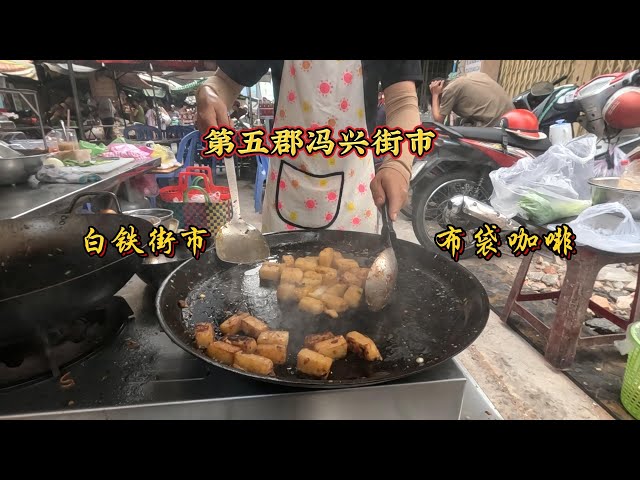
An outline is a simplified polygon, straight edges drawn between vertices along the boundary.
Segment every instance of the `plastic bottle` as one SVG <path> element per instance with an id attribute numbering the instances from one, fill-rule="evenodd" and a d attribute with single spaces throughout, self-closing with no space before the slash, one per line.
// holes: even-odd
<path id="1" fill-rule="evenodd" d="M 58 139 L 56 133 L 52 129 L 45 137 L 45 141 L 47 149 L 49 153 L 54 153 L 59 151 Z"/>
<path id="2" fill-rule="evenodd" d="M 556 123 L 550 126 L 549 133 L 549 138 L 552 145 L 558 145 L 556 144 L 564 145 L 570 141 L 573 137 L 573 129 L 571 123 L 565 123 L 565 119 L 561 119 L 556 121 Z"/>

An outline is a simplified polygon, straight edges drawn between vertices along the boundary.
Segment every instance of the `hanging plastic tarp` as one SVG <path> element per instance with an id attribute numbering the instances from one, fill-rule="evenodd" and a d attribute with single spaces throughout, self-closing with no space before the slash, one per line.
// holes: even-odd
<path id="1" fill-rule="evenodd" d="M 0 73 L 8 75 L 17 76 L 34 80 L 38 80 L 37 74 L 35 66 L 31 60 L 0 60 Z"/>
<path id="2" fill-rule="evenodd" d="M 79 65 L 72 64 L 73 71 L 77 79 L 78 78 L 87 78 L 93 75 L 96 70 L 95 68 Z M 63 75 L 69 75 L 69 69 L 67 63 L 52 63 L 46 62 L 42 64 L 46 67 L 46 68 L 55 73 Z"/>
<path id="3" fill-rule="evenodd" d="M 137 75 L 144 81 L 149 84 L 154 83 L 152 84 L 159 85 L 168 90 L 172 90 L 181 86 L 180 84 L 172 80 L 162 78 L 162 77 L 145 73 L 138 73 Z"/>
<path id="4" fill-rule="evenodd" d="M 154 97 L 154 93 L 156 98 L 164 98 L 166 95 L 166 91 L 164 88 L 160 87 L 155 87 L 155 89 L 147 88 L 149 89 L 143 89 L 142 92 L 146 97 Z"/>

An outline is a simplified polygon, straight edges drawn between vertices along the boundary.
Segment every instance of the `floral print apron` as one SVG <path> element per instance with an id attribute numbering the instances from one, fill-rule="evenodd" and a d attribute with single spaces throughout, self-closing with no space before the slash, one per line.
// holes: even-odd
<path id="1" fill-rule="evenodd" d="M 262 224 L 262 233 L 300 229 L 332 229 L 358 231 L 372 233 L 377 231 L 377 211 L 368 185 L 375 175 L 372 155 L 369 149 L 364 157 L 359 157 L 354 149 L 344 157 L 337 156 L 341 148 L 337 146 L 328 158 L 319 152 L 310 155 L 303 149 L 294 157 L 271 157 L 264 206 Z M 274 128 L 297 127 L 316 129 L 328 126 L 332 127 L 334 141 L 342 140 L 338 132 L 347 128 L 366 128 L 362 66 L 360 61 L 286 60 L 284 64 Z"/>

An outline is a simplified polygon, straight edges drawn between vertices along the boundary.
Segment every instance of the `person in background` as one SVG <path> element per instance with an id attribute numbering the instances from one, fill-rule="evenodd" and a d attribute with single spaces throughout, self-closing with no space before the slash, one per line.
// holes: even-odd
<path id="1" fill-rule="evenodd" d="M 243 87 L 254 85 L 271 68 L 275 94 L 277 92 L 274 129 L 293 126 L 316 130 L 328 125 L 335 133 L 348 129 L 360 129 L 372 134 L 375 126 L 378 86 L 380 81 L 384 90 L 387 121 L 391 126 L 410 131 L 420 125 L 416 84 L 422 80 L 421 60 L 240 60 L 218 60 L 216 74 L 205 81 L 196 94 L 199 131 L 206 135 L 211 127 L 232 125 L 228 113 Z M 271 157 L 262 217 L 262 233 L 301 229 L 330 229 L 375 233 L 378 229 L 377 208 L 387 203 L 391 220 L 395 220 L 407 197 L 409 180 L 414 155 L 403 147 L 399 158 L 386 157 L 380 168 L 375 172 L 371 149 L 365 148 L 362 157 L 355 151 L 337 147 L 327 159 L 321 154 L 311 155 L 303 148 L 293 156 L 285 154 Z"/>
<path id="2" fill-rule="evenodd" d="M 148 126 L 156 127 L 161 129 L 161 131 L 165 131 L 171 120 L 170 117 L 165 109 L 162 105 L 157 105 L 157 112 L 160 119 L 159 122 L 156 113 L 156 106 L 151 106 L 147 111 L 145 116 Z"/>
<path id="3" fill-rule="evenodd" d="M 181 124 L 187 126 L 194 125 L 195 121 L 195 114 L 194 109 L 190 108 L 186 103 L 181 107 L 180 112 Z"/>
<path id="4" fill-rule="evenodd" d="M 147 108 L 145 115 L 147 125 L 153 127 L 157 127 L 157 123 L 156 114 L 154 109 L 152 106 Z"/>
<path id="5" fill-rule="evenodd" d="M 173 126 L 178 126 L 181 124 L 180 121 L 180 113 L 176 107 L 173 103 L 170 107 L 170 113 L 171 121 L 170 125 Z"/>
<path id="6" fill-rule="evenodd" d="M 102 97 L 98 100 L 97 109 L 97 113 L 104 130 L 104 136 L 105 140 L 112 140 L 113 127 L 115 122 L 115 118 L 116 110 L 113 104 L 111 99 L 108 97 Z"/>
<path id="7" fill-rule="evenodd" d="M 436 78 L 430 82 L 432 114 L 434 121 L 442 123 L 446 117 L 453 112 L 462 119 L 462 124 L 466 126 L 483 127 L 492 127 L 498 125 L 501 117 L 507 112 L 515 108 L 511 99 L 504 89 L 487 74 L 480 72 L 472 72 L 463 76 L 455 74 L 450 74 L 447 80 Z"/>
<path id="8" fill-rule="evenodd" d="M 132 107 L 130 114 L 130 121 L 134 123 L 138 123 L 145 124 L 145 112 L 143 107 L 138 99 L 131 98 L 130 102 Z"/>
<path id="9" fill-rule="evenodd" d="M 160 117 L 160 123 L 159 121 L 161 131 L 165 133 L 167 128 L 171 123 L 171 117 L 168 112 L 166 108 L 161 104 L 159 104 L 158 107 L 158 113 Z"/>
<path id="10" fill-rule="evenodd" d="M 243 106 L 242 105 L 239 100 L 236 100 L 233 104 L 232 109 L 232 113 L 228 116 L 232 119 L 239 119 L 247 114 L 248 112 L 247 108 Z"/>
<path id="11" fill-rule="evenodd" d="M 73 98 L 71 97 L 66 97 L 64 101 L 60 103 L 55 105 L 49 112 L 50 117 L 49 118 L 50 125 L 56 128 L 60 127 L 60 121 L 67 122 L 67 111 L 71 111 L 71 116 L 74 117 Z"/>

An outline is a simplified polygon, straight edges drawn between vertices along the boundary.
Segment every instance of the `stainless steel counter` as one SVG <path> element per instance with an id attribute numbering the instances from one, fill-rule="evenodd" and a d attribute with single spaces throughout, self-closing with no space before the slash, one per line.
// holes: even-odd
<path id="1" fill-rule="evenodd" d="M 85 184 L 50 184 L 40 183 L 35 186 L 29 183 L 18 185 L 0 187 L 0 219 L 8 219 L 34 215 L 46 215 L 60 212 L 70 206 L 70 201 L 75 195 L 84 191 L 107 191 L 135 176 L 142 174 L 160 165 L 161 161 L 159 158 L 136 160 L 120 168 L 105 174 L 101 174 L 101 181 Z"/>
<path id="2" fill-rule="evenodd" d="M 291 388 L 261 382 L 211 366 L 190 355 L 172 343 L 160 329 L 153 304 L 155 292 L 135 276 L 119 293 L 128 303 L 135 316 L 116 339 L 94 355 L 65 369 L 76 382 L 76 387 L 68 390 L 61 389 L 56 379 L 45 379 L 35 384 L 0 392 L 0 419 L 315 419 L 474 419 L 485 420 L 502 418 L 465 369 L 454 359 L 405 380 L 376 386 L 335 390 L 312 390 Z M 129 348 L 133 341 L 136 348 Z"/>

